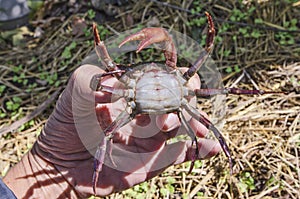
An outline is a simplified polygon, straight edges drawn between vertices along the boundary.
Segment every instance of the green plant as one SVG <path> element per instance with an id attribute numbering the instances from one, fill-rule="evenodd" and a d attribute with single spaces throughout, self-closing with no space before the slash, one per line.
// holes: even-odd
<path id="1" fill-rule="evenodd" d="M 226 67 L 225 72 L 228 73 L 236 72 L 237 73 L 241 71 L 241 70 L 238 65 L 234 65 L 236 66 L 230 67 L 231 66 Z"/>
<path id="2" fill-rule="evenodd" d="M 14 96 L 13 98 L 5 103 L 6 107 L 6 109 L 10 111 L 14 111 L 18 110 L 21 104 L 22 100 L 20 97 Z"/>
<path id="3" fill-rule="evenodd" d="M 195 18 L 191 20 L 186 24 L 189 26 L 194 26 L 201 27 L 205 25 L 207 21 L 205 15 L 204 17 L 196 18 Z"/>
<path id="4" fill-rule="evenodd" d="M 63 50 L 62 57 L 65 59 L 70 59 L 72 56 L 72 50 L 76 48 L 77 45 L 75 41 L 73 41 L 69 46 L 65 47 L 64 52 Z"/>
<path id="5" fill-rule="evenodd" d="M 204 196 L 204 192 L 200 191 L 198 191 L 197 194 L 198 197 L 203 197 Z"/>
<path id="6" fill-rule="evenodd" d="M 275 35 L 275 39 L 282 45 L 290 45 L 295 44 L 295 39 L 294 35 L 288 32 L 277 32 Z M 300 29 L 297 26 L 298 20 L 296 19 L 291 19 L 293 20 L 283 22 L 283 27 L 287 30 L 294 31 Z"/>
<path id="7" fill-rule="evenodd" d="M 37 83 L 33 82 L 35 83 L 28 84 L 28 85 L 25 91 L 28 92 L 26 93 L 32 92 L 33 89 L 37 87 Z"/>
<path id="8" fill-rule="evenodd" d="M 290 45 L 295 44 L 295 40 L 293 34 L 292 34 L 288 32 L 277 32 L 275 35 L 275 37 L 279 42 L 282 45 Z M 283 27 L 288 30 L 293 31 L 300 29 L 297 26 L 298 20 L 296 19 L 291 19 L 293 20 L 283 22 Z"/>
<path id="9" fill-rule="evenodd" d="M 49 72 L 43 71 L 45 72 L 41 72 L 39 76 L 40 80 L 45 80 L 49 85 L 53 85 L 57 87 L 59 86 L 61 82 L 58 79 L 58 73 L 56 72 L 51 73 Z"/>
<path id="10" fill-rule="evenodd" d="M 126 196 L 126 198 L 136 198 L 141 199 L 145 198 L 148 192 L 154 193 L 156 188 L 156 185 L 152 186 L 150 186 L 148 182 L 144 182 L 137 185 L 136 185 L 130 189 L 129 189 L 125 191 L 124 192 Z"/>
<path id="11" fill-rule="evenodd" d="M 175 187 L 172 185 L 176 182 L 175 178 L 168 176 L 166 179 L 166 185 L 165 183 L 164 187 L 160 188 L 160 193 L 165 197 L 169 195 L 174 193 L 175 191 Z"/>
<path id="12" fill-rule="evenodd" d="M 1 97 L 4 92 L 6 88 L 6 86 L 4 85 L 0 85 L 0 95 Z"/>
<path id="13" fill-rule="evenodd" d="M 28 6 L 31 10 L 32 12 L 36 12 L 43 6 L 44 2 L 43 0 L 28 0 L 27 2 Z"/>
<path id="14" fill-rule="evenodd" d="M 31 127 L 34 126 L 34 120 L 31 120 L 21 125 L 18 129 L 18 131 L 22 131 Z"/>
<path id="15" fill-rule="evenodd" d="M 0 118 L 5 118 L 7 115 L 4 111 L 0 109 Z"/>
<path id="16" fill-rule="evenodd" d="M 12 81 L 17 83 L 19 84 L 23 84 L 25 87 L 28 83 L 28 80 L 25 73 L 26 70 L 25 67 L 21 64 L 17 66 L 13 66 L 12 69 L 13 73 L 16 73 L 13 76 L 13 77 Z"/>
<path id="17" fill-rule="evenodd" d="M 92 31 L 90 27 L 85 27 L 83 30 L 83 31 L 85 35 L 85 37 L 90 37 L 92 35 Z M 90 45 L 94 43 L 92 42 L 94 41 L 90 40 L 85 41 L 87 42 L 87 45 Z"/>
<path id="18" fill-rule="evenodd" d="M 96 13 L 93 9 L 89 9 L 87 12 L 87 17 L 91 20 L 95 18 L 96 14 Z"/>
<path id="19" fill-rule="evenodd" d="M 239 179 L 238 186 L 239 188 L 242 193 L 249 192 L 250 190 L 254 190 L 255 188 L 254 179 L 252 177 L 250 172 L 244 172 L 240 177 L 240 181 Z"/>

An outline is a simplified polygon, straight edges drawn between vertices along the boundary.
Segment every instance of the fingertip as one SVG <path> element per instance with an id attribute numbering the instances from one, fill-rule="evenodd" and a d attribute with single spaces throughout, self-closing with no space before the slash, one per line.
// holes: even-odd
<path id="1" fill-rule="evenodd" d="M 173 113 L 169 113 L 171 114 L 166 114 L 160 115 L 157 117 L 156 118 L 156 124 L 159 129 L 163 132 L 168 132 L 175 129 L 176 128 L 180 126 L 179 118 L 178 118 L 177 114 Z"/>
<path id="2" fill-rule="evenodd" d="M 94 92 L 95 98 L 95 103 L 108 103 L 112 102 L 112 95 L 111 93 L 96 91 Z"/>
<path id="3" fill-rule="evenodd" d="M 217 141 L 208 139 L 198 139 L 198 152 L 197 159 L 201 160 L 202 159 L 208 159 L 218 154 L 221 149 L 221 147 L 219 143 Z M 191 143 L 190 145 L 187 151 L 187 161 L 189 161 L 193 160 L 195 156 L 196 150 L 195 146 L 191 146 Z M 188 142 L 190 143 L 192 142 Z"/>
<path id="4" fill-rule="evenodd" d="M 202 157 L 203 159 L 207 159 L 211 158 L 219 153 L 221 150 L 222 149 L 219 143 L 218 142 L 213 140 L 211 144 L 213 145 L 211 146 L 213 146 L 210 150 L 206 155 Z M 201 157 L 201 153 L 199 154 L 200 156 Z"/>
<path id="5" fill-rule="evenodd" d="M 203 124 L 196 120 L 197 119 L 192 118 L 189 123 L 190 123 L 190 125 L 193 130 L 193 131 L 196 135 L 198 137 L 203 138 L 207 136 L 205 135 L 207 135 L 209 131 Z"/>
<path id="6" fill-rule="evenodd" d="M 187 85 L 188 87 L 193 89 L 198 88 L 200 88 L 201 83 L 200 79 L 198 75 L 193 75 L 189 80 L 187 83 Z M 180 69 L 183 73 L 187 71 L 189 68 L 182 67 L 184 68 L 180 68 Z"/>

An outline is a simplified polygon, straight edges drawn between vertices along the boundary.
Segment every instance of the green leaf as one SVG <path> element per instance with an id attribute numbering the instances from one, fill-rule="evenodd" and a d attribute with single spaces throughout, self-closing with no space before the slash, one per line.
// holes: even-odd
<path id="1" fill-rule="evenodd" d="M 196 160 L 194 164 L 194 168 L 201 168 L 202 166 L 203 165 L 201 160 Z"/>
<path id="2" fill-rule="evenodd" d="M 254 29 L 251 34 L 252 37 L 256 38 L 256 39 L 260 37 L 261 35 L 259 31 L 260 30 L 256 30 Z"/>
<path id="3" fill-rule="evenodd" d="M 233 67 L 228 67 L 225 69 L 226 73 L 231 73 L 233 71 L 232 68 Z"/>
<path id="4" fill-rule="evenodd" d="M 76 48 L 77 45 L 75 41 L 73 41 L 69 46 L 65 47 L 65 48 L 62 54 L 62 57 L 66 59 L 70 59 L 72 56 L 72 55 L 71 51 Z"/>
<path id="5" fill-rule="evenodd" d="M 239 28 L 239 32 L 243 34 L 244 36 L 247 32 L 247 28 Z"/>
<path id="6" fill-rule="evenodd" d="M 0 95 L 3 93 L 6 88 L 6 86 L 4 85 L 0 85 Z"/>
<path id="7" fill-rule="evenodd" d="M 241 71 L 238 65 L 235 65 L 234 68 L 235 73 L 236 72 L 240 72 Z"/>
<path id="8" fill-rule="evenodd" d="M 3 112 L 0 110 L 0 118 L 2 118 L 6 117 L 7 114 Z"/>
<path id="9" fill-rule="evenodd" d="M 176 182 L 176 179 L 174 177 L 168 176 L 166 180 L 168 184 L 172 184 Z"/>
<path id="10" fill-rule="evenodd" d="M 167 184 L 166 187 L 169 193 L 173 194 L 175 190 L 174 186 L 170 185 L 172 184 Z"/>
<path id="11" fill-rule="evenodd" d="M 87 12 L 87 17 L 91 20 L 95 18 L 96 14 L 96 13 L 93 9 L 89 9 Z"/>
<path id="12" fill-rule="evenodd" d="M 254 24 L 262 24 L 263 22 L 264 21 L 260 18 L 256 18 L 254 22 L 256 23 Z"/>
<path id="13" fill-rule="evenodd" d="M 166 195 L 170 192 L 165 188 L 162 188 L 161 187 L 160 192 L 163 196 L 168 196 Z"/>

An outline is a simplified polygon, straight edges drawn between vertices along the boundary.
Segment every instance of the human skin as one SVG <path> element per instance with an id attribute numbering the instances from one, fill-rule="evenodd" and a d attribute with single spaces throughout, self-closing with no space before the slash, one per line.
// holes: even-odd
<path id="1" fill-rule="evenodd" d="M 3 180 L 18 198 L 85 198 L 93 195 L 92 182 L 94 159 L 93 155 L 100 140 L 103 136 L 103 130 L 113 121 L 126 105 L 124 100 L 115 101 L 111 94 L 99 91 L 95 92 L 90 89 L 89 84 L 93 75 L 105 72 L 95 65 L 83 65 L 76 70 L 70 78 L 67 86 L 57 101 L 55 108 L 33 147 L 7 174 Z M 112 158 L 116 165 L 112 166 L 110 159 L 106 158 L 102 170 L 99 175 L 96 191 L 97 195 L 104 196 L 127 189 L 137 184 L 157 176 L 170 166 L 183 163 L 192 159 L 195 153 L 195 147 L 191 146 L 191 141 L 181 141 L 174 143 L 166 143 L 169 139 L 180 134 L 187 134 L 181 126 L 176 114 L 167 114 L 150 116 L 146 115 L 139 115 L 128 124 L 120 129 L 113 138 L 112 151 Z M 198 138 L 199 153 L 197 159 L 211 158 L 221 150 L 219 144 L 215 141 L 204 138 L 208 131 L 204 126 L 194 119 L 188 118 L 190 125 Z M 189 80 L 189 88 L 199 88 L 200 82 L 196 75 Z M 103 79 L 103 85 L 116 86 L 117 80 L 112 77 L 107 77 Z"/>

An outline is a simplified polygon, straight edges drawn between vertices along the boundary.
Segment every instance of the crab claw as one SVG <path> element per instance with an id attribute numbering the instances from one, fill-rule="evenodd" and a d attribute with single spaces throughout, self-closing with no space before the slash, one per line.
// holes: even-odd
<path id="1" fill-rule="evenodd" d="M 103 65 L 104 66 L 105 66 L 108 71 L 113 71 L 118 70 L 118 68 L 114 62 L 111 58 L 105 45 L 103 41 L 101 41 L 100 37 L 98 32 L 96 23 L 93 23 L 93 28 L 94 42 L 95 50 L 97 55 L 100 59 Z M 117 76 L 117 73 L 116 75 L 113 76 Z"/>
<path id="2" fill-rule="evenodd" d="M 169 38 L 170 39 L 168 34 L 164 29 L 160 28 L 146 28 L 139 31 L 139 32 L 129 36 L 123 40 L 119 46 L 120 47 L 122 46 L 129 41 L 142 40 L 138 46 L 137 51 L 138 52 L 142 51 L 141 50 L 154 43 L 156 43 L 164 41 L 168 42 Z"/>
<path id="3" fill-rule="evenodd" d="M 207 16 L 208 24 L 208 28 L 206 42 L 206 51 L 209 52 L 212 50 L 214 42 L 215 34 L 215 29 L 213 21 L 211 15 L 207 12 L 205 12 L 206 18 Z"/>
<path id="4" fill-rule="evenodd" d="M 141 40 L 137 48 L 137 53 L 148 46 L 155 43 L 163 42 L 163 47 L 164 53 L 166 60 L 166 64 L 171 67 L 176 68 L 177 57 L 177 53 L 173 42 L 171 37 L 165 29 L 152 27 L 153 28 L 147 28 L 143 29 L 137 33 L 131 35 L 126 38 L 120 43 L 119 48 L 122 46 L 126 43 L 132 41 Z"/>

